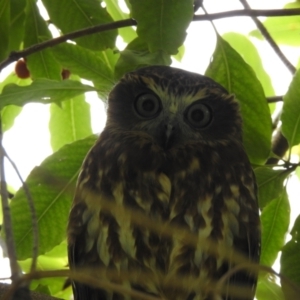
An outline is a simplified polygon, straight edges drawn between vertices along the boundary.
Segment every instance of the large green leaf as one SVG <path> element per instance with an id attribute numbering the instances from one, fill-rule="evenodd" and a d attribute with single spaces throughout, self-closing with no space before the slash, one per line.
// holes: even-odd
<path id="1" fill-rule="evenodd" d="M 300 286 L 300 267 L 299 269 L 300 263 L 300 214 L 296 220 L 291 232 L 292 238 L 284 247 L 282 250 L 281 263 L 281 268 L 280 272 L 291 280 L 299 286 Z M 285 295 L 286 299 L 298 299 L 300 293 L 294 290 L 293 290 L 291 286 L 285 281 L 281 280 L 282 287 Z"/>
<path id="2" fill-rule="evenodd" d="M 37 270 L 45 271 L 50 270 L 57 270 L 66 269 L 68 264 L 67 255 L 67 244 L 65 240 L 57 246 L 56 246 L 50 251 L 42 255 L 38 256 L 37 266 Z M 42 278 L 38 280 L 33 280 L 30 285 L 30 289 L 35 291 L 39 291 L 44 294 L 48 294 L 61 299 L 70 299 L 72 292 L 70 288 L 62 291 L 66 278 L 61 277 L 57 278 Z M 26 273 L 30 272 L 31 264 L 33 259 L 26 259 L 18 262 L 24 272 Z"/>
<path id="3" fill-rule="evenodd" d="M 300 19 L 298 14 L 297 16 L 273 17 L 267 18 L 263 23 L 264 25 L 277 43 L 290 45 L 293 46 L 300 46 Z M 294 1 L 296 2 L 289 3 L 285 5 L 285 8 L 300 8 L 300 1 Z M 250 34 L 260 39 L 265 39 L 257 28 L 250 33 Z"/>
<path id="4" fill-rule="evenodd" d="M 282 131 L 283 135 L 287 138 L 290 148 L 291 147 L 300 143 L 300 102 L 299 98 L 300 92 L 300 70 L 298 70 L 295 75 L 289 87 L 288 91 L 284 97 L 284 102 L 283 109 L 281 117 L 282 125 Z"/>
<path id="5" fill-rule="evenodd" d="M 71 80 L 57 81 L 45 79 L 36 79 L 31 85 L 25 86 L 19 86 L 15 84 L 10 84 L 5 86 L 1 95 L 0 96 L 0 109 L 8 105 L 13 105 L 22 106 L 30 102 L 39 102 L 45 104 L 54 102 L 58 104 L 62 101 L 66 100 L 89 91 L 97 91 L 94 87 L 82 84 L 81 82 Z"/>
<path id="6" fill-rule="evenodd" d="M 52 22 L 65 34 L 77 30 L 101 24 L 111 23 L 113 20 L 107 12 L 105 8 L 101 7 L 99 0 L 62 0 L 58 1 L 48 0 L 41 0 L 47 9 Z M 104 50 L 108 48 L 114 48 L 117 35 L 117 29 L 90 35 L 76 39 L 76 43 L 82 46 L 95 50 Z"/>
<path id="7" fill-rule="evenodd" d="M 90 109 L 90 105 L 85 101 L 85 95 L 79 95 L 75 97 L 62 102 L 60 106 L 56 104 L 52 104 L 50 107 L 50 115 L 49 128 L 51 135 L 51 144 L 53 151 L 57 150 L 67 143 L 75 142 L 77 140 L 82 139 L 92 134 L 91 123 Z"/>
<path id="8" fill-rule="evenodd" d="M 263 210 L 261 216 L 262 238 L 261 245 L 262 243 L 262 248 L 260 260 L 260 263 L 271 267 L 276 259 L 279 252 L 283 247 L 289 224 L 290 218 L 290 207 L 288 197 L 286 191 L 280 195 L 280 196 L 269 203 Z"/>
<path id="9" fill-rule="evenodd" d="M 242 56 L 246 63 L 250 65 L 254 71 L 263 87 L 266 96 L 274 96 L 275 94 L 269 74 L 264 69 L 261 58 L 258 51 L 252 42 L 244 35 L 238 33 L 232 32 L 228 32 L 230 33 L 225 33 L 222 37 Z"/>
<path id="10" fill-rule="evenodd" d="M 218 36 L 217 45 L 213 55 L 213 59 L 206 71 L 206 75 L 210 77 L 222 85 L 231 93 L 235 94 L 240 103 L 244 126 L 243 125 L 244 137 L 244 144 L 249 157 L 252 163 L 257 164 L 263 164 L 270 154 L 272 127 L 270 113 L 263 89 L 253 70 L 233 48 L 228 43 Z"/>
<path id="11" fill-rule="evenodd" d="M 0 35 L 1 39 L 0 46 L 0 61 L 1 61 L 7 56 L 8 52 L 8 48 L 10 37 L 9 26 L 10 28 L 10 0 L 0 0 Z"/>
<path id="12" fill-rule="evenodd" d="M 149 48 L 150 52 L 163 51 L 167 52 L 169 54 L 175 54 L 178 52 L 178 48 L 183 44 L 186 36 L 186 31 L 193 17 L 193 0 L 175 0 L 171 1 L 167 0 L 130 0 L 132 17 L 137 21 L 137 33 L 141 40 L 147 43 Z"/>
<path id="13" fill-rule="evenodd" d="M 256 299 L 259 300 L 285 300 L 284 297 L 283 293 L 280 286 L 274 282 L 274 280 L 268 276 L 264 276 L 263 278 L 259 278 L 257 285 L 256 294 Z"/>
<path id="14" fill-rule="evenodd" d="M 43 161 L 41 165 L 33 169 L 26 181 L 34 202 L 37 218 L 39 233 L 39 255 L 43 254 L 61 243 L 66 237 L 66 227 L 68 215 L 70 208 L 76 180 L 83 160 L 86 154 L 96 140 L 96 136 L 93 135 L 85 139 L 66 145 Z M 14 238 L 16 246 L 18 260 L 23 260 L 32 257 L 32 222 L 25 193 L 22 187 L 16 194 L 11 203 L 11 209 Z"/>
<path id="15" fill-rule="evenodd" d="M 24 37 L 24 28 L 25 14 L 26 0 L 10 0 L 11 5 L 10 12 L 10 27 L 9 31 L 10 35 L 9 46 L 9 51 L 15 51 L 19 50 Z"/>
<path id="16" fill-rule="evenodd" d="M 51 34 L 47 26 L 46 22 L 41 16 L 37 7 L 36 1 L 32 0 L 28 0 L 27 2 L 25 24 L 24 47 L 25 48 L 39 43 L 52 38 Z M 60 65 L 56 62 L 52 53 L 50 49 L 46 49 L 30 55 L 26 58 L 27 66 L 30 72 L 31 79 L 44 78 L 57 80 L 61 80 L 61 69 Z"/>
<path id="17" fill-rule="evenodd" d="M 116 55 L 110 50 L 99 52 L 95 52 L 76 45 L 68 44 L 63 44 L 53 48 L 52 50 L 55 57 L 65 69 L 71 70 L 71 73 L 76 74 L 83 78 L 93 81 L 94 84 L 97 88 L 100 95 L 105 98 L 111 89 L 115 82 L 113 71 L 118 55 Z"/>
<path id="18" fill-rule="evenodd" d="M 2 128 L 3 132 L 7 131 L 9 129 L 13 126 L 15 119 L 19 114 L 23 108 L 12 105 L 9 105 L 2 108 L 1 111 Z M 9 75 L 1 82 L 0 83 L 0 92 L 2 92 L 3 88 L 7 85 L 13 83 L 17 84 L 20 86 L 25 86 L 30 84 L 32 80 L 28 79 L 22 79 L 18 78 L 14 72 Z"/>
<path id="19" fill-rule="evenodd" d="M 106 6 L 108 12 L 112 17 L 115 21 L 124 20 L 129 18 L 129 15 L 123 12 L 118 3 L 118 1 L 112 0 L 105 0 Z M 128 43 L 137 37 L 136 31 L 131 27 L 126 27 L 124 28 L 119 28 L 118 30 L 120 35 L 126 43 Z"/>
<path id="20" fill-rule="evenodd" d="M 284 185 L 283 186 L 284 181 L 290 174 L 293 170 L 293 168 L 289 169 L 273 169 L 270 167 L 264 166 L 266 167 L 259 167 L 254 170 L 258 187 L 258 195 L 259 205 L 261 209 L 262 209 L 274 199 L 280 197 L 285 190 Z"/>
<path id="21" fill-rule="evenodd" d="M 116 65 L 115 72 L 115 76 L 117 80 L 123 75 L 128 72 L 143 67 L 151 65 L 171 65 L 171 60 L 170 55 L 163 51 L 158 51 L 150 53 L 148 49 L 147 43 L 143 42 L 140 38 L 136 38 L 130 43 L 128 45 L 125 50 L 121 51 L 120 57 Z"/>

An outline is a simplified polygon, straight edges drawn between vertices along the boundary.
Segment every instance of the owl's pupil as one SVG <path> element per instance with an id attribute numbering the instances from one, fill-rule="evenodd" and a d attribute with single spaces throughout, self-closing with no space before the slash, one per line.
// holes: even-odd
<path id="1" fill-rule="evenodd" d="M 191 114 L 191 119 L 192 117 L 193 121 L 198 122 L 203 120 L 204 116 L 204 114 L 202 110 L 196 109 L 198 110 L 194 110 Z"/>
<path id="2" fill-rule="evenodd" d="M 142 105 L 143 110 L 149 112 L 153 111 L 153 110 L 155 107 L 155 105 L 152 100 L 148 99 L 149 100 L 145 100 Z"/>

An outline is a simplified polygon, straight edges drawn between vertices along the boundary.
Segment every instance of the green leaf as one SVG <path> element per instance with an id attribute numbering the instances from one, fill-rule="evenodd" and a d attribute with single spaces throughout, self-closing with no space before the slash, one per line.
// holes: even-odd
<path id="1" fill-rule="evenodd" d="M 24 28 L 25 14 L 26 0 L 10 0 L 11 4 L 10 13 L 10 26 L 9 33 L 10 33 L 9 48 L 8 46 L 9 51 L 15 51 L 19 50 L 24 37 Z"/>
<path id="2" fill-rule="evenodd" d="M 300 143 L 300 107 L 299 103 L 300 87 L 300 70 L 298 70 L 295 75 L 290 85 L 286 94 L 283 98 L 284 100 L 283 109 L 281 117 L 282 125 L 282 132 L 288 141 L 290 147 L 291 147 Z"/>
<path id="3" fill-rule="evenodd" d="M 33 169 L 26 181 L 34 202 L 37 218 L 39 234 L 39 255 L 49 251 L 62 242 L 66 236 L 66 228 L 68 213 L 70 209 L 77 177 L 83 160 L 86 154 L 95 142 L 96 136 L 93 135 L 85 139 L 66 145 L 43 161 L 41 165 Z M 11 203 L 11 209 L 14 239 L 16 246 L 18 260 L 22 260 L 32 257 L 32 222 L 25 193 L 22 187 L 16 194 Z"/>
<path id="4" fill-rule="evenodd" d="M 266 96 L 274 96 L 275 94 L 269 74 L 264 69 L 260 55 L 253 43 L 245 36 L 241 34 L 233 32 L 228 32 L 230 33 L 226 33 L 221 37 L 224 39 L 242 56 L 246 63 L 250 65 L 254 71 L 263 87 Z"/>
<path id="5" fill-rule="evenodd" d="M 262 210 L 266 205 L 267 205 L 274 199 L 280 197 L 285 190 L 283 183 L 284 181 L 290 174 L 294 169 L 274 169 L 264 166 L 266 167 L 259 167 L 254 169 L 255 174 L 258 187 L 258 195 L 259 205 Z"/>
<path id="6" fill-rule="evenodd" d="M 297 16 L 273 17 L 267 18 L 263 23 L 263 24 L 276 42 L 282 44 L 294 46 L 300 46 L 300 40 L 299 38 L 300 34 L 300 22 L 298 14 Z M 285 8 L 300 8 L 300 1 L 289 3 L 285 5 Z M 249 34 L 260 39 L 264 39 L 259 30 L 255 29 Z"/>
<path id="7" fill-rule="evenodd" d="M 117 1 L 113 0 L 105 0 L 106 6 L 108 12 L 112 17 L 115 21 L 124 20 L 129 18 L 129 15 L 123 12 L 119 6 Z M 131 27 L 127 27 L 123 28 L 119 28 L 118 30 L 121 37 L 123 38 L 124 42 L 128 43 L 137 37 L 136 31 Z"/>
<path id="8" fill-rule="evenodd" d="M 8 48 L 10 37 L 10 33 L 9 29 L 10 25 L 10 0 L 0 0 L 0 35 L 1 39 L 0 48 L 0 61 L 1 61 L 7 56 L 8 52 Z"/>
<path id="9" fill-rule="evenodd" d="M 116 55 L 110 50 L 105 51 L 96 53 L 92 51 L 76 45 L 68 44 L 62 44 L 55 47 L 52 50 L 55 57 L 65 69 L 71 70 L 71 73 L 76 74 L 83 78 L 93 81 L 94 84 L 97 88 L 99 93 L 103 98 L 107 96 L 108 93 L 111 89 L 115 82 L 113 71 L 118 55 Z"/>
<path id="10" fill-rule="evenodd" d="M 181 62 L 183 57 L 185 53 L 185 46 L 183 45 L 181 45 L 178 50 L 178 53 L 173 56 L 178 62 Z"/>
<path id="11" fill-rule="evenodd" d="M 261 244 L 262 246 L 260 261 L 261 264 L 269 266 L 272 266 L 284 244 L 286 234 L 288 229 L 290 218 L 290 209 L 288 197 L 286 191 L 280 195 L 280 196 L 269 203 L 263 210 L 261 216 L 262 238 Z"/>
<path id="12" fill-rule="evenodd" d="M 47 252 L 43 255 L 38 256 L 37 265 L 37 270 L 45 271 L 50 270 L 57 270 L 66 269 L 68 264 L 67 253 L 67 244 L 65 239 L 63 242 L 53 248 L 51 251 Z M 40 291 L 49 295 L 56 296 L 60 299 L 70 299 L 71 292 L 69 288 L 68 292 L 65 294 L 69 297 L 62 296 L 62 288 L 67 278 L 42 278 L 38 280 L 32 280 L 30 287 L 31 290 Z M 32 264 L 32 258 L 24 260 L 18 262 L 24 272 L 26 273 L 30 272 L 31 262 Z M 64 293 L 66 292 L 64 289 Z"/>
<path id="13" fill-rule="evenodd" d="M 20 113 L 22 109 L 23 108 L 12 105 L 8 105 L 1 109 L 2 127 L 3 132 L 7 131 L 8 130 L 13 126 L 15 119 Z M 1 82 L 0 83 L 0 92 L 2 92 L 3 88 L 7 85 L 13 83 L 15 83 L 21 86 L 25 86 L 30 84 L 32 80 L 28 79 L 22 79 L 18 78 L 14 72 L 9 75 Z"/>
<path id="14" fill-rule="evenodd" d="M 67 143 L 75 142 L 77 140 L 82 139 L 92 134 L 91 123 L 90 109 L 90 105 L 85 101 L 85 95 L 80 95 L 74 98 L 62 102 L 60 106 L 53 104 L 50 107 L 50 115 L 49 128 L 51 135 L 51 144 L 53 151 L 57 150 Z"/>
<path id="15" fill-rule="evenodd" d="M 116 65 L 115 71 L 115 75 L 116 79 L 120 78 L 126 73 L 133 70 L 143 67 L 151 65 L 171 65 L 171 60 L 170 56 L 163 51 L 159 51 L 152 53 L 149 52 L 147 44 L 140 39 L 141 38 L 137 38 L 130 43 L 129 43 L 125 50 L 120 53 L 120 57 Z"/>
<path id="16" fill-rule="evenodd" d="M 248 156 L 253 164 L 263 164 L 270 154 L 272 127 L 269 108 L 261 85 L 256 76 L 253 70 L 243 59 L 228 43 L 218 36 L 217 46 L 213 55 L 213 60 L 206 71 L 206 75 L 219 83 L 227 89 L 230 93 L 234 93 L 239 101 L 241 107 L 241 111 L 243 119 L 244 143 Z"/>
<path id="17" fill-rule="evenodd" d="M 300 263 L 300 214 L 296 220 L 291 232 L 292 238 L 282 249 L 281 264 L 281 268 L 280 273 L 288 278 L 300 287 L 300 267 L 299 269 Z M 286 299 L 298 299 L 299 295 L 299 291 L 295 291 L 286 281 L 282 280 L 281 281 L 282 286 Z"/>
<path id="18" fill-rule="evenodd" d="M 28 0 L 26 10 L 25 29 L 24 44 L 24 48 L 34 45 L 49 39 L 52 37 L 45 20 L 40 16 L 39 11 L 34 0 Z M 61 80 L 61 69 L 60 65 L 56 62 L 52 53 L 50 49 L 46 49 L 30 55 L 26 58 L 27 66 L 30 72 L 31 79 L 41 78 L 45 78 L 57 80 Z"/>
<path id="19" fill-rule="evenodd" d="M 80 82 L 71 80 L 57 81 L 45 79 L 37 79 L 30 85 L 22 87 L 15 84 L 10 84 L 5 86 L 1 95 L 0 96 L 0 109 L 6 106 L 11 104 L 19 106 L 23 106 L 27 103 L 34 102 L 39 102 L 45 104 L 54 102 L 58 104 L 62 101 L 72 98 L 85 92 L 91 91 L 95 91 L 96 89 L 90 86 L 80 83 Z"/>
<path id="20" fill-rule="evenodd" d="M 58 1 L 48 0 L 42 0 L 49 14 L 51 20 L 64 34 L 81 29 L 90 27 L 101 24 L 111 23 L 113 20 L 104 7 L 102 8 L 99 0 L 62 0 Z M 79 45 L 94 50 L 104 50 L 108 48 L 114 48 L 117 35 L 117 30 L 110 30 L 101 33 L 97 33 L 79 38 L 74 41 Z"/>
<path id="21" fill-rule="evenodd" d="M 256 294 L 256 296 L 257 300 L 266 300 L 270 299 L 275 300 L 285 300 L 284 297 L 283 293 L 280 286 L 273 281 L 269 276 L 265 276 L 264 278 L 259 278 L 257 285 Z"/>
<path id="22" fill-rule="evenodd" d="M 175 0 L 171 1 L 167 0 L 130 0 L 132 17 L 137 21 L 137 33 L 141 40 L 147 43 L 149 48 L 150 52 L 163 51 L 167 52 L 169 54 L 175 54 L 178 52 L 178 48 L 183 44 L 186 36 L 186 31 L 193 17 L 193 0 Z"/>

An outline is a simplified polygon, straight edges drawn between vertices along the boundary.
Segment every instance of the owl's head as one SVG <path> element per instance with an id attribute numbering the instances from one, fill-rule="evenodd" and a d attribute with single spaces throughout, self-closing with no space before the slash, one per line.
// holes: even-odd
<path id="1" fill-rule="evenodd" d="M 135 131 L 142 132 L 150 136 L 165 149 L 188 143 L 195 142 L 210 145 L 215 145 L 219 143 L 225 145 L 232 141 L 241 142 L 242 130 L 242 122 L 238 104 L 234 96 L 230 94 L 221 86 L 208 77 L 178 69 L 165 66 L 150 66 L 126 74 L 114 88 L 109 96 L 107 118 L 107 128 L 120 131 Z"/>

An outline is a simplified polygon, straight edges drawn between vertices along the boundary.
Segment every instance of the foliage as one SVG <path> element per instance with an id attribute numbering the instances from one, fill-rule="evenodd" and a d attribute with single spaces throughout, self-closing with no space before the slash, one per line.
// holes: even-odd
<path id="1" fill-rule="evenodd" d="M 17 51 L 51 39 L 56 35 L 132 17 L 138 22 L 136 29 L 130 26 L 85 36 L 32 53 L 24 58 L 31 78 L 21 79 L 13 72 L 0 83 L 0 104 L 3 134 L 14 125 L 14 121 L 26 103 L 37 102 L 45 104 L 51 103 L 49 128 L 53 154 L 46 158 L 40 166 L 34 168 L 26 180 L 35 205 L 39 230 L 39 257 L 37 270 L 47 270 L 66 267 L 65 230 L 76 179 L 82 162 L 87 152 L 96 140 L 96 136 L 92 134 L 90 108 L 85 100 L 89 91 L 96 91 L 101 100 L 106 101 L 107 94 L 116 82 L 125 73 L 145 65 L 171 65 L 173 54 L 178 59 L 184 58 L 183 47 L 188 28 L 193 20 L 193 1 L 173 0 L 132 0 L 126 1 L 130 14 L 124 12 L 115 0 L 100 1 L 96 0 L 57 1 L 41 0 L 49 15 L 50 21 L 41 16 L 40 10 L 35 0 L 0 0 L 0 60 L 5 60 L 11 51 Z M 265 71 L 259 52 L 247 36 L 232 32 L 221 36 L 217 34 L 216 46 L 205 74 L 221 84 L 239 100 L 244 123 L 244 140 L 245 148 L 254 167 L 257 180 L 262 226 L 262 243 L 261 264 L 271 267 L 281 251 L 281 273 L 300 287 L 299 215 L 291 232 L 292 240 L 286 243 L 286 236 L 291 226 L 289 197 L 286 190 L 287 180 L 295 169 L 299 172 L 299 165 L 287 162 L 278 166 L 265 164 L 276 152 L 271 143 L 272 135 L 278 130 L 278 126 L 272 126 L 272 113 L 275 107 L 268 104 L 266 97 L 275 96 L 270 74 Z M 32 254 L 32 222 L 24 188 L 19 188 L 10 204 L 18 260 L 24 271 L 28 272 Z M 300 73 L 298 69 L 283 99 L 282 132 L 289 144 L 286 159 L 290 159 L 291 148 L 300 144 Z M 267 18 L 265 24 L 277 43 L 299 46 L 300 16 L 285 17 Z M 257 295 L 258 300 L 277 299 L 291 299 L 294 292 L 286 281 L 282 281 L 283 290 L 270 275 L 259 276 Z M 70 289 L 61 291 L 64 278 L 46 278 L 33 282 L 31 287 L 68 300 Z M 118 48 L 117 37 L 122 38 L 126 46 L 122 51 Z M 258 29 L 248 34 L 263 39 Z M 299 2 L 287 4 L 286 8 L 299 8 Z M 70 79 L 63 76 L 66 69 L 71 73 Z"/>

